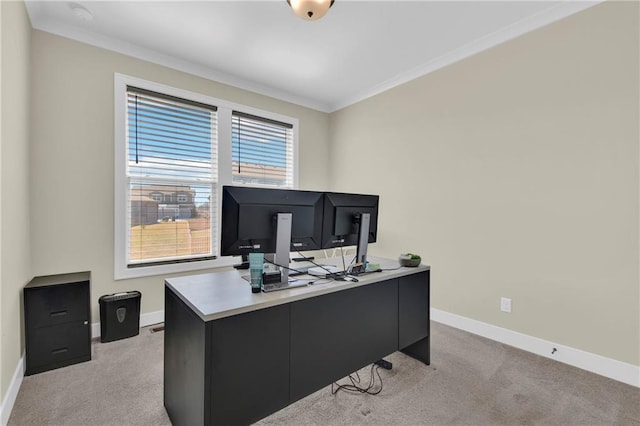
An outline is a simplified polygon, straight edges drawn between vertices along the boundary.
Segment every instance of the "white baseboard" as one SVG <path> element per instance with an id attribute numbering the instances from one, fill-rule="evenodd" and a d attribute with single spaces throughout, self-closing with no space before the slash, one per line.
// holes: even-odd
<path id="1" fill-rule="evenodd" d="M 640 388 L 640 367 L 630 364 L 545 340 L 461 316 L 437 309 L 431 308 L 431 320 L 484 337 L 545 357 L 622 382 Z"/>
<path id="2" fill-rule="evenodd" d="M 6 426 L 8 422 L 11 413 L 24 377 L 24 362 L 25 358 L 24 353 L 19 360 L 10 383 L 9 387 L 0 407 L 0 426 Z"/>
<path id="3" fill-rule="evenodd" d="M 437 309 L 431 308 L 431 320 L 497 341 L 535 354 L 561 362 L 640 388 L 640 367 L 534 337 Z M 24 376 L 24 354 L 20 359 L 16 368 L 7 393 L 0 407 L 0 426 L 6 426 Z M 156 311 L 140 315 L 140 327 L 164 322 L 164 311 Z M 92 337 L 100 337 L 100 323 L 92 323 Z M 552 353 L 554 347 L 556 351 Z"/>
<path id="4" fill-rule="evenodd" d="M 17 365 L 6 395 L 0 406 L 0 426 L 4 426 L 7 424 L 21 385 L 24 377 L 24 368 L 25 358 L 23 354 Z M 164 310 L 142 314 L 140 317 L 140 326 L 143 327 L 164 322 Z M 92 323 L 92 337 L 95 338 L 100 336 L 100 322 L 96 323 Z"/>
<path id="5" fill-rule="evenodd" d="M 164 322 L 164 310 L 141 314 L 140 317 L 140 327 L 143 327 Z M 92 338 L 101 337 L 100 322 L 95 322 L 97 323 L 92 323 Z"/>

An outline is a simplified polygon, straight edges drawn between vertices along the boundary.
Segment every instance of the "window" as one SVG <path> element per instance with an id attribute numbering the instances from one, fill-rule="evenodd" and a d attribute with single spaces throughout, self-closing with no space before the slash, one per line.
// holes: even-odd
<path id="1" fill-rule="evenodd" d="M 212 259 L 217 255 L 212 242 L 216 238 L 211 228 L 210 199 L 215 196 L 217 177 L 217 107 L 175 98 L 127 85 L 127 188 L 129 193 L 127 205 L 129 219 L 127 268 L 181 261 Z M 178 205 L 174 194 L 179 191 L 192 192 L 195 196 L 192 206 Z M 157 204 L 158 194 L 163 194 L 164 204 Z"/>
<path id="2" fill-rule="evenodd" d="M 296 189 L 296 154 L 297 120 L 267 112 L 117 74 L 115 80 L 116 147 L 115 172 L 115 227 L 114 231 L 115 279 L 119 279 L 225 266 L 234 262 L 231 258 L 219 258 L 219 195 L 222 184 L 255 185 Z"/>
<path id="3" fill-rule="evenodd" d="M 292 125 L 249 115 L 234 111 L 232 117 L 232 149 L 233 153 L 232 174 L 234 184 L 252 184 L 291 188 L 293 180 L 293 171 L 292 164 L 293 160 Z"/>

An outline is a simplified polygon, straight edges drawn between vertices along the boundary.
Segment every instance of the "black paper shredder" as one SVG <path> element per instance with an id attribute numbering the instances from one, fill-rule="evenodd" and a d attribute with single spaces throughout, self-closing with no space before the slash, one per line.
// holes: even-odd
<path id="1" fill-rule="evenodd" d="M 103 343 L 126 338 L 134 336 L 139 334 L 140 312 L 141 293 L 138 291 L 129 291 L 108 295 L 104 295 L 99 298 L 100 316 L 101 342 Z"/>

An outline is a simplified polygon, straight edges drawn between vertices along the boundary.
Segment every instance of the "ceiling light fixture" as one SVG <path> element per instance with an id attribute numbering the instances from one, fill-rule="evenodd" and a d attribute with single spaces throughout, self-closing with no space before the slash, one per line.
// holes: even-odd
<path id="1" fill-rule="evenodd" d="M 312 21 L 322 18 L 333 4 L 335 0 L 287 0 L 287 2 L 295 14 L 302 19 Z"/>

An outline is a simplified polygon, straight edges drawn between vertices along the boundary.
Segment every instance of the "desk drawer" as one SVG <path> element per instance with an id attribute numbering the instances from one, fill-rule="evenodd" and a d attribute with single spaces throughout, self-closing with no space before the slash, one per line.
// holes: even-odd
<path id="1" fill-rule="evenodd" d="M 89 360 L 91 351 L 90 342 L 90 325 L 83 322 L 74 322 L 47 327 L 42 327 L 32 330 L 28 330 L 27 341 L 27 371 L 27 375 L 68 365 L 83 360 Z"/>
<path id="2" fill-rule="evenodd" d="M 49 326 L 76 321 L 89 321 L 89 282 L 83 283 L 71 283 L 62 285 L 48 286 L 33 288 L 25 288 L 24 295 L 27 314 L 25 317 L 27 328 L 38 328 L 44 326 Z"/>

